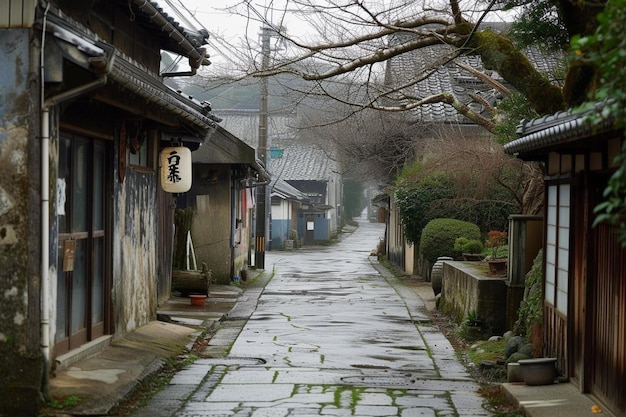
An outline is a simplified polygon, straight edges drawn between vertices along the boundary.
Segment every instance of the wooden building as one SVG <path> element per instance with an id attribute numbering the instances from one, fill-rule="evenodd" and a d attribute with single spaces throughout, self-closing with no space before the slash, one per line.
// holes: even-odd
<path id="1" fill-rule="evenodd" d="M 593 126 L 587 116 L 591 113 L 601 114 L 602 103 L 589 113 L 583 114 L 568 111 L 522 123 L 518 130 L 520 138 L 506 145 L 504 150 L 525 160 L 543 161 L 546 171 L 545 181 L 544 264 L 544 316 L 543 325 L 544 356 L 556 357 L 559 372 L 570 379 L 583 393 L 588 393 L 617 416 L 626 416 L 626 296 L 626 250 L 619 245 L 614 229 L 605 223 L 593 227 L 594 209 L 603 199 L 603 193 L 610 175 L 617 169 L 615 158 L 622 148 L 623 132 L 614 130 L 612 121 L 608 120 L 599 126 Z"/>
<path id="2" fill-rule="evenodd" d="M 173 195 L 163 191 L 158 156 L 161 150 L 174 144 L 195 149 L 217 125 L 209 106 L 185 97 L 163 83 L 167 77 L 191 76 L 203 65 L 209 64 L 205 48 L 208 32 L 181 25 L 160 1 L 136 0 L 83 1 L 65 0 L 5 0 L 0 3 L 0 178 L 0 294 L 4 295 L 0 308 L 0 415 L 35 415 L 56 367 L 68 365 L 78 354 L 91 354 L 116 339 L 156 319 L 157 304 L 170 296 L 173 204 Z M 164 73 L 160 62 L 165 52 L 185 58 L 184 71 Z"/>

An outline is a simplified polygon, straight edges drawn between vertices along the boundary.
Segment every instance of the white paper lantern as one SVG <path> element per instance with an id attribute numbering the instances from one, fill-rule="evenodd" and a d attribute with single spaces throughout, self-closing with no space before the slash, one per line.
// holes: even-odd
<path id="1" fill-rule="evenodd" d="M 172 193 L 182 193 L 190 190 L 192 182 L 192 162 L 191 151 L 185 147 L 167 147 L 162 150 L 160 154 L 160 171 L 162 187 L 164 191 Z"/>

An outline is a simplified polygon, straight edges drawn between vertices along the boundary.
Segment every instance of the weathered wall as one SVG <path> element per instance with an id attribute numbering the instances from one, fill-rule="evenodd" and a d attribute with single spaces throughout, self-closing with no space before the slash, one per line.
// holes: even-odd
<path id="1" fill-rule="evenodd" d="M 40 348 L 39 247 L 39 144 L 35 139 L 38 135 L 37 82 L 32 82 L 29 72 L 38 65 L 30 61 L 29 29 L 0 29 L 0 61 L 3 67 L 0 76 L 0 359 L 0 415 L 36 415 L 43 368 Z"/>
<path id="2" fill-rule="evenodd" d="M 198 267 L 204 262 L 212 272 L 212 277 L 218 284 L 229 284 L 231 279 L 231 249 L 230 245 L 231 227 L 231 195 L 230 166 L 224 164 L 218 165 L 194 164 L 194 178 L 193 193 L 189 202 L 195 205 L 196 211 L 191 231 Z M 202 180 L 202 178 L 210 178 L 210 180 Z"/>
<path id="3" fill-rule="evenodd" d="M 417 246 L 412 244 L 405 243 L 404 266 L 404 271 L 408 274 L 412 275 L 415 274 L 416 268 L 417 250 Z"/>
<path id="4" fill-rule="evenodd" d="M 467 316 L 470 311 L 476 311 L 477 315 L 494 334 L 500 334 L 506 330 L 506 302 L 507 298 L 505 278 L 492 278 L 480 272 L 477 267 L 458 261 L 445 261 L 443 269 L 443 275 L 441 309 L 450 314 L 459 324 Z"/>
<path id="5" fill-rule="evenodd" d="M 120 184 L 115 173 L 116 181 L 113 220 L 113 267 L 113 280 L 112 299 L 114 307 L 115 336 L 120 336 L 146 324 L 156 318 L 156 292 L 157 278 L 156 243 L 157 213 L 156 190 L 157 182 L 156 173 L 138 173 L 127 167 L 124 183 Z"/>
<path id="6" fill-rule="evenodd" d="M 272 247 L 273 250 L 279 250 L 284 249 L 284 241 L 290 238 L 290 229 L 296 227 L 292 225 L 291 212 L 291 203 L 287 200 L 281 199 L 279 205 L 271 205 L 272 231 L 271 230 Z"/>
<path id="7" fill-rule="evenodd" d="M 241 206 L 240 213 L 236 216 L 240 216 L 243 221 L 239 227 L 235 237 L 236 243 L 234 250 L 234 258 L 233 262 L 235 275 L 239 275 L 241 279 L 246 279 L 248 274 L 251 235 L 252 217 L 252 211 L 249 207 L 251 203 L 250 192 L 251 189 L 243 189 L 243 190 L 237 192 L 241 199 Z"/>

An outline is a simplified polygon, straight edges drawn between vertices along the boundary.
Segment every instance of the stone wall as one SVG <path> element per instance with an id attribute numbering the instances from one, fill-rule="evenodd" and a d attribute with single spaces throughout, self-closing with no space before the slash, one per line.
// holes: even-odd
<path id="1" fill-rule="evenodd" d="M 443 269 L 443 279 L 440 309 L 448 314 L 459 324 L 466 318 L 469 312 L 475 311 L 483 323 L 484 330 L 490 331 L 494 334 L 500 334 L 507 330 L 506 316 L 507 294 L 506 279 L 491 277 L 479 267 L 480 263 L 456 261 L 445 261 Z"/>
<path id="2" fill-rule="evenodd" d="M 40 213 L 41 199 L 39 182 L 40 170 L 40 152 L 37 77 L 31 76 L 37 64 L 32 58 L 28 28 L 5 28 L 0 29 L 0 60 L 2 67 L 0 74 L 0 166 L 0 380 L 0 415 L 14 416 L 37 415 L 43 372 L 46 366 L 41 350 L 40 269 L 41 252 Z"/>

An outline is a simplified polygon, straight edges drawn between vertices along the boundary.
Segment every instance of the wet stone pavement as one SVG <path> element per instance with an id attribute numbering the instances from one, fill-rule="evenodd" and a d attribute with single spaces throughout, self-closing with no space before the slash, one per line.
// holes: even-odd
<path id="1" fill-rule="evenodd" d="M 274 274 L 269 283 L 248 288 L 233 311 L 224 320 L 201 357 L 174 377 L 169 385 L 133 415 L 190 417 L 227 416 L 247 417 L 370 416 L 490 416 L 482 406 L 483 400 L 477 393 L 479 386 L 456 358 L 454 350 L 448 341 L 428 319 L 422 301 L 413 290 L 384 270 L 370 254 L 384 233 L 384 225 L 370 223 L 361 218 L 359 229 L 335 245 L 287 252 L 267 252 L 266 257 L 266 275 Z"/>

